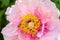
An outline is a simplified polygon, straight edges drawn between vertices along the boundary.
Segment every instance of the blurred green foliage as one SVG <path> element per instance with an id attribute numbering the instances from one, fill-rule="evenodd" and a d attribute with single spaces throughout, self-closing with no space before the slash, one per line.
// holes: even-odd
<path id="1" fill-rule="evenodd" d="M 8 7 L 9 7 L 15 3 L 15 0 L 0 0 L 0 31 L 1 33 L 2 28 L 6 26 L 7 23 L 8 25 L 8 20 L 7 22 L 5 12 L 7 8 Z M 0 40 L 4 40 L 2 34 L 0 33 Z"/>
<path id="2" fill-rule="evenodd" d="M 8 7 L 9 7 L 15 3 L 15 0 L 0 0 L 0 31 L 1 33 L 2 28 L 6 26 L 7 23 L 8 25 L 8 20 L 7 22 L 5 12 L 7 8 Z M 60 0 L 50 0 L 55 3 L 57 8 L 60 10 Z M 0 33 L 0 40 L 4 40 L 2 34 Z M 59 18 L 60 18 L 60 17 L 59 16 Z"/>
<path id="3" fill-rule="evenodd" d="M 60 0 L 50 0 L 55 3 L 56 7 L 60 10 Z"/>

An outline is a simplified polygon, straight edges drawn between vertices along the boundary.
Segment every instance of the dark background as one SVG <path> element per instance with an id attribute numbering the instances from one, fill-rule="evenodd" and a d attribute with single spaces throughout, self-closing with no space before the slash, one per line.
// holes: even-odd
<path id="1" fill-rule="evenodd" d="M 6 26 L 7 23 L 8 25 L 9 21 L 6 20 L 6 17 L 5 12 L 7 8 L 7 7 L 11 7 L 11 4 L 12 6 L 15 2 L 15 0 L 0 0 L 0 40 L 4 40 L 2 35 L 1 32 L 2 28 Z M 57 8 L 60 10 L 60 0 L 52 0 L 52 2 L 54 2 Z M 59 18 L 60 20 L 60 17 Z"/>

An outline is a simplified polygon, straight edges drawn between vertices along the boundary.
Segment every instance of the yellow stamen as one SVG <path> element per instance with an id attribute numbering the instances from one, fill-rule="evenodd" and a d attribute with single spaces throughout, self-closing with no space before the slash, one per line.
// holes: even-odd
<path id="1" fill-rule="evenodd" d="M 40 21 L 35 15 L 29 14 L 25 16 L 22 18 L 22 21 L 20 27 L 23 32 L 26 33 L 33 35 L 35 35 L 38 30 L 38 28 L 39 28 L 41 24 L 40 25 Z"/>

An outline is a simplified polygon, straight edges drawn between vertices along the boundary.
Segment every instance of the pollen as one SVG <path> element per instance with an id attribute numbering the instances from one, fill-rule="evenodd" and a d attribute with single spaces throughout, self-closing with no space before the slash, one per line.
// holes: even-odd
<path id="1" fill-rule="evenodd" d="M 22 21 L 20 25 L 19 26 L 21 30 L 25 33 L 29 34 L 33 36 L 36 35 L 37 31 L 38 33 L 38 29 L 39 29 L 41 24 L 39 20 L 35 15 L 29 14 L 25 16 L 22 18 Z"/>

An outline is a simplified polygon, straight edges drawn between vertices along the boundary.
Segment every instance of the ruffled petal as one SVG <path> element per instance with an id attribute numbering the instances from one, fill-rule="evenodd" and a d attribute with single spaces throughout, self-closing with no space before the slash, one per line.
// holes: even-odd
<path id="1" fill-rule="evenodd" d="M 17 26 L 11 23 L 9 23 L 6 27 L 5 26 L 1 32 L 3 34 L 4 38 L 4 40 L 13 40 L 13 39 L 17 40 L 18 38 L 17 39 L 18 31 L 18 27 L 15 27 Z"/>

